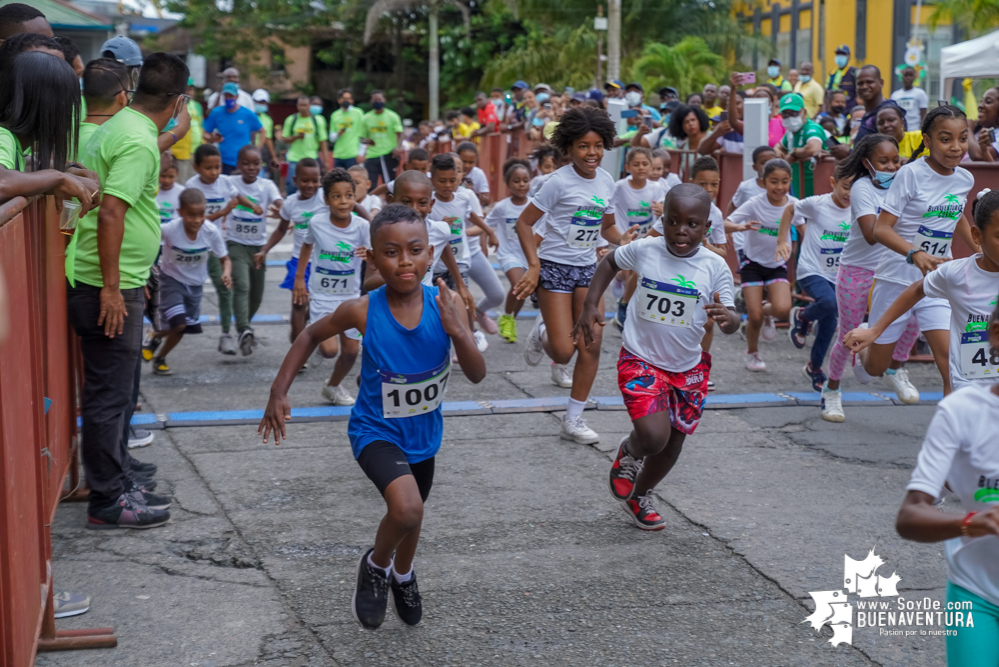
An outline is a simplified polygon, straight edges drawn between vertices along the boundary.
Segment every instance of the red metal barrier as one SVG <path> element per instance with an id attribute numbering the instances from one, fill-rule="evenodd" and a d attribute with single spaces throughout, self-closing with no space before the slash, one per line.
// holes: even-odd
<path id="1" fill-rule="evenodd" d="M 29 201 L 19 198 L 0 206 L 0 268 L 3 272 L 10 306 L 10 335 L 0 346 L 0 531 L 0 662 L 11 667 L 27 667 L 33 663 L 36 650 L 116 646 L 112 628 L 57 632 L 53 618 L 50 526 L 60 498 L 76 440 L 77 397 L 80 379 L 74 341 L 67 322 L 64 265 L 65 238 L 58 230 L 58 218 L 48 197 Z M 50 409 L 45 410 L 45 397 L 51 400 Z"/>

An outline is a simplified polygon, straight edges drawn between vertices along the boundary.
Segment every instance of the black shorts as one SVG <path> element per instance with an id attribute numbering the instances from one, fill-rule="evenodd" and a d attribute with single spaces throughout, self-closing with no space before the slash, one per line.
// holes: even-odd
<path id="1" fill-rule="evenodd" d="M 457 286 L 449 271 L 445 271 L 440 273 L 436 273 L 433 275 L 432 286 L 437 286 L 437 279 L 443 279 L 446 285 L 452 290 L 457 291 Z M 469 276 L 467 271 L 461 271 L 461 277 L 467 288 L 469 282 Z"/>
<path id="2" fill-rule="evenodd" d="M 578 288 L 587 288 L 590 284 L 596 268 L 596 263 L 583 266 L 567 265 L 543 259 L 540 260 L 539 286 L 550 292 L 571 294 Z"/>
<path id="3" fill-rule="evenodd" d="M 369 443 L 362 449 L 357 461 L 364 472 L 375 485 L 383 496 L 390 483 L 405 475 L 411 475 L 415 478 L 421 498 L 425 503 L 432 487 L 435 467 L 435 456 L 414 464 L 408 463 L 405 455 L 398 446 L 388 441 L 380 440 Z"/>
<path id="4" fill-rule="evenodd" d="M 771 268 L 763 266 L 754 261 L 750 260 L 739 268 L 742 287 L 753 286 L 768 286 L 772 284 L 781 282 L 788 283 L 788 275 L 786 265 L 782 265 L 775 268 Z"/>

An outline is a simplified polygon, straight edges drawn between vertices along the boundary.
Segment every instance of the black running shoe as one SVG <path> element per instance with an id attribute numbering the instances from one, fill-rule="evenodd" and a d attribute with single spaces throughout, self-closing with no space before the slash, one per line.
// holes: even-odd
<path id="1" fill-rule="evenodd" d="M 151 478 L 156 474 L 158 468 L 155 464 L 142 462 L 130 456 L 129 461 L 129 466 L 131 471 L 135 476 Z"/>
<path id="2" fill-rule="evenodd" d="M 362 556 L 358 564 L 356 588 L 352 598 L 352 611 L 355 618 L 365 629 L 377 629 L 384 621 L 388 599 L 389 577 L 379 568 L 372 567 L 368 559 L 374 549 L 369 549 Z"/>
<path id="3" fill-rule="evenodd" d="M 394 576 L 390 576 L 394 610 L 399 619 L 408 625 L 413 626 L 418 624 L 422 617 L 422 600 L 418 589 L 415 571 L 407 582 L 399 583 Z"/>
<path id="4" fill-rule="evenodd" d="M 170 518 L 169 512 L 164 510 L 153 510 L 135 500 L 131 494 L 125 492 L 117 500 L 115 504 L 107 508 L 88 512 L 88 519 L 87 528 L 93 530 L 134 529 L 145 529 L 164 525 Z"/>
<path id="5" fill-rule="evenodd" d="M 172 501 L 169 497 L 158 495 L 153 493 L 134 483 L 128 492 L 138 503 L 146 505 L 149 509 L 156 510 L 165 510 L 170 508 Z"/>
<path id="6" fill-rule="evenodd" d="M 156 491 L 158 483 L 157 481 L 140 475 L 133 474 L 132 478 L 132 482 L 146 492 Z"/>

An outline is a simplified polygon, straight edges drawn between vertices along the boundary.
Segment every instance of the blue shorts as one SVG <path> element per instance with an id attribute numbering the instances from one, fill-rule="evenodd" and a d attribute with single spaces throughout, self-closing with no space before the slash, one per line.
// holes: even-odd
<path id="1" fill-rule="evenodd" d="M 287 272 L 286 276 L 282 283 L 278 286 L 283 289 L 293 290 L 295 278 L 298 266 L 298 258 L 292 257 L 286 264 Z M 307 287 L 309 282 L 311 269 L 311 262 L 306 266 L 304 279 Z"/>

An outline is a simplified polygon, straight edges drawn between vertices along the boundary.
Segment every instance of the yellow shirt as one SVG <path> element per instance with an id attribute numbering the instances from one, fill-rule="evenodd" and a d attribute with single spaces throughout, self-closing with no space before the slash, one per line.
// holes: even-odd
<path id="1" fill-rule="evenodd" d="M 919 145 L 922 141 L 922 135 L 921 131 L 906 132 L 902 140 L 899 144 L 899 156 L 907 160 L 924 156 L 929 155 L 928 149 L 924 147 L 920 154 L 913 156 L 913 152 Z"/>
<path id="2" fill-rule="evenodd" d="M 709 119 L 715 119 L 719 117 L 721 113 L 726 110 L 716 104 L 715 106 L 708 108 L 703 108 L 704 111 Z"/>
<path id="3" fill-rule="evenodd" d="M 809 118 L 814 118 L 821 108 L 824 101 L 824 90 L 822 86 L 812 78 L 808 83 L 798 82 L 795 86 L 793 92 L 801 94 Z"/>
<path id="4" fill-rule="evenodd" d="M 191 118 L 191 123 L 190 130 L 169 149 L 177 160 L 186 160 L 191 159 L 193 153 L 202 142 L 202 131 L 203 117 L 200 104 L 193 100 L 189 100 L 188 105 L 188 111 Z"/>
<path id="5" fill-rule="evenodd" d="M 466 139 L 471 138 L 471 132 L 481 129 L 481 125 L 477 121 L 474 121 L 470 124 L 460 123 L 458 125 L 456 136 Z M 478 143 L 478 136 L 474 140 Z"/>

